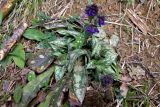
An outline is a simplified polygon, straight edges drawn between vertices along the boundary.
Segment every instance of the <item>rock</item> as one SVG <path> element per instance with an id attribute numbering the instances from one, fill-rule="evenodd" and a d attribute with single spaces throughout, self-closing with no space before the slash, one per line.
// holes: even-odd
<path id="1" fill-rule="evenodd" d="M 30 59 L 29 57 L 29 60 L 27 62 L 28 67 L 37 73 L 41 73 L 46 70 L 53 61 L 54 59 L 54 57 L 51 57 L 48 53 L 50 52 L 45 51 L 47 52 L 42 51 L 38 51 L 38 52 L 32 55 Z"/>

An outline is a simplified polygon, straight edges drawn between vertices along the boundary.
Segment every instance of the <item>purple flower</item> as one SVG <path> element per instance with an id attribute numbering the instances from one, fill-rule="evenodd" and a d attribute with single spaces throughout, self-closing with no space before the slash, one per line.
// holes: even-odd
<path id="1" fill-rule="evenodd" d="M 93 17 L 97 15 L 98 11 L 98 9 L 97 5 L 93 4 L 91 5 L 89 5 L 87 6 L 85 12 L 86 10 L 86 14 L 90 17 Z"/>
<path id="2" fill-rule="evenodd" d="M 105 87 L 113 83 L 113 79 L 111 75 L 106 75 L 101 78 L 101 83 L 103 87 Z"/>
<path id="3" fill-rule="evenodd" d="M 100 26 L 105 25 L 105 17 L 103 16 L 99 16 L 97 17 L 98 19 L 98 25 Z"/>
<path id="4" fill-rule="evenodd" d="M 98 28 L 93 26 L 94 25 L 89 25 L 88 27 L 87 25 L 86 32 L 88 32 L 90 34 L 98 33 L 99 32 Z"/>

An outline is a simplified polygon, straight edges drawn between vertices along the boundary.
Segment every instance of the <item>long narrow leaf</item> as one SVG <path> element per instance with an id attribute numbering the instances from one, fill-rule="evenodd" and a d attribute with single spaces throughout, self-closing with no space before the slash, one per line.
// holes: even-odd
<path id="1" fill-rule="evenodd" d="M 79 61 L 82 61 L 80 60 L 81 59 L 77 60 L 73 71 L 74 75 L 73 73 L 73 88 L 75 93 L 81 104 L 82 104 L 83 101 L 85 96 L 87 85 L 87 76 L 88 78 L 87 73 L 85 66 L 81 64 L 83 63 Z"/>
<path id="2" fill-rule="evenodd" d="M 73 51 L 72 51 L 70 55 L 70 60 L 68 66 L 68 71 L 71 72 L 72 71 L 75 64 L 75 61 L 81 56 L 85 55 L 88 59 L 89 61 L 90 59 L 88 52 L 85 50 L 77 49 Z"/>
<path id="3" fill-rule="evenodd" d="M 57 103 L 60 96 L 60 94 L 64 91 L 62 91 L 65 85 L 69 78 L 69 75 L 66 76 L 59 81 L 57 83 L 54 89 L 52 89 L 54 90 L 50 92 L 47 96 L 45 100 L 45 101 L 38 105 L 40 106 L 37 107 L 49 107 L 51 103 L 53 107 L 58 107 Z"/>
<path id="4" fill-rule="evenodd" d="M 33 98 L 36 97 L 37 92 L 41 89 L 40 88 L 44 87 L 46 84 L 46 82 L 48 82 L 50 78 L 54 71 L 54 67 L 51 68 L 47 71 L 40 75 L 38 77 L 31 81 L 25 86 L 24 85 L 23 91 L 22 100 L 19 106 L 24 107 L 26 107 Z"/>

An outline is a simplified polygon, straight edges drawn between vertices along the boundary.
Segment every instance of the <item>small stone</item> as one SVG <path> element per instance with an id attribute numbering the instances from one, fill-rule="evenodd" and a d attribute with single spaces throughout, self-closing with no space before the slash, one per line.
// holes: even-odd
<path id="1" fill-rule="evenodd" d="M 36 72 L 37 73 L 41 73 L 45 71 L 53 61 L 54 59 L 54 57 L 49 56 L 49 55 L 48 51 L 44 51 L 40 50 L 36 53 L 35 53 L 30 57 L 29 58 L 27 62 L 28 68 Z"/>
<path id="2" fill-rule="evenodd" d="M 45 58 L 44 55 L 39 55 L 39 58 L 43 58 L 41 59 Z"/>
<path id="3" fill-rule="evenodd" d="M 35 64 L 36 63 L 33 59 L 31 62 L 31 64 Z"/>

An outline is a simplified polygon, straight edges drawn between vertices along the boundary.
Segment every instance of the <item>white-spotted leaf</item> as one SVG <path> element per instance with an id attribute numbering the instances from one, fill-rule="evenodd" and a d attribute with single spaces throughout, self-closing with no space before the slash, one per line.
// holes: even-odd
<path id="1" fill-rule="evenodd" d="M 87 87 L 87 72 L 84 65 L 81 64 L 80 60 L 77 60 L 76 64 L 75 65 L 73 73 L 75 73 L 73 75 L 73 79 L 74 83 L 73 81 L 73 87 L 75 94 L 80 102 L 82 105 L 82 103 L 84 99 Z"/>
<path id="2" fill-rule="evenodd" d="M 31 100 L 35 97 L 36 97 L 37 93 L 40 89 L 46 85 L 46 82 L 48 82 L 50 78 L 54 71 L 54 67 L 52 67 L 47 71 L 38 76 L 37 75 L 37 79 L 36 77 L 33 81 L 31 81 L 23 87 L 23 93 L 21 103 L 18 105 L 22 107 L 27 107 Z"/>

